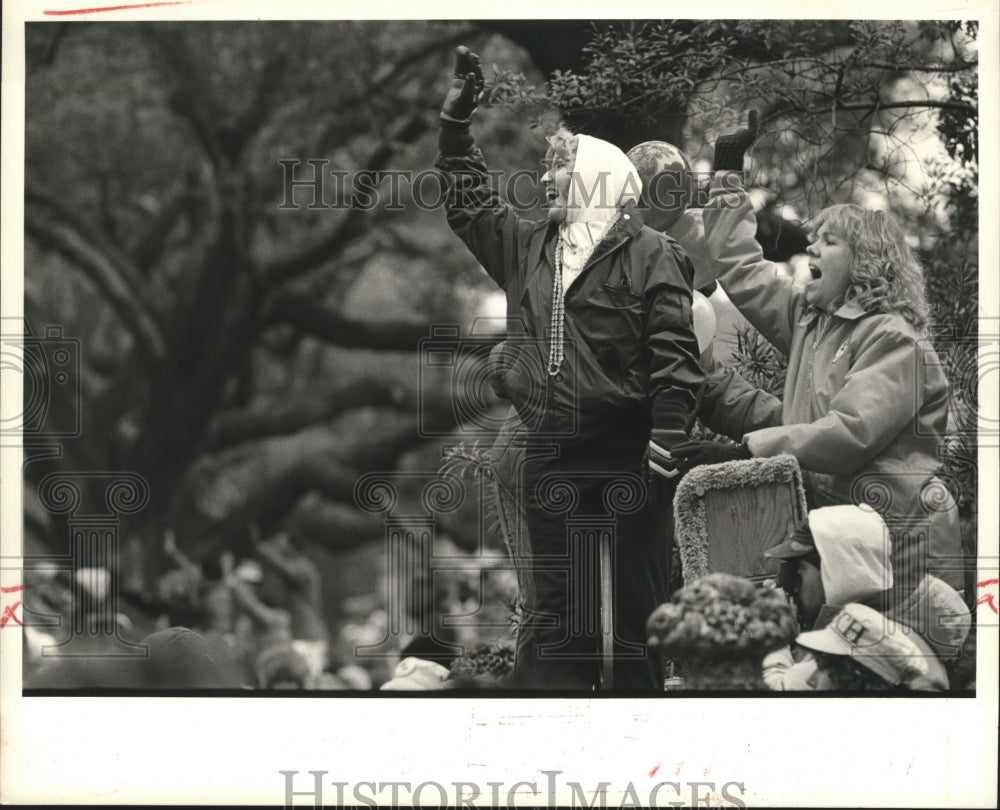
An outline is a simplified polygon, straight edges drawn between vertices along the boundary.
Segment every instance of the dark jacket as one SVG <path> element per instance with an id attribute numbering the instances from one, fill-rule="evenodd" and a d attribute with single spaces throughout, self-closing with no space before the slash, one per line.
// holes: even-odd
<path id="1" fill-rule="evenodd" d="M 547 373 L 557 224 L 523 219 L 490 186 L 482 153 L 475 148 L 463 155 L 440 155 L 436 165 L 444 174 L 448 189 L 447 214 L 449 224 L 490 276 L 506 291 L 508 318 L 520 323 L 509 330 L 500 361 L 503 390 L 530 432 L 568 443 L 583 441 L 605 432 L 612 423 L 628 422 L 637 432 L 658 429 L 685 430 L 692 421 L 703 379 L 692 322 L 691 263 L 675 241 L 642 225 L 640 216 L 628 208 L 591 256 L 580 276 L 568 287 L 565 297 L 565 361 L 556 377 Z"/>
<path id="2" fill-rule="evenodd" d="M 707 374 L 705 387 L 698 414 L 700 421 L 712 431 L 729 437 L 739 443 L 745 434 L 759 429 L 781 425 L 782 403 L 780 399 L 753 385 L 733 368 L 718 364 L 713 357 L 703 355 L 701 360 Z"/>

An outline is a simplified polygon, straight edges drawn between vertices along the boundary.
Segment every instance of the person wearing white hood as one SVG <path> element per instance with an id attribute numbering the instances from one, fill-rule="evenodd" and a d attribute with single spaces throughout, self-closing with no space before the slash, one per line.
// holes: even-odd
<path id="1" fill-rule="evenodd" d="M 670 512 L 674 475 L 669 449 L 687 437 L 704 379 L 692 322 L 689 258 L 674 242 L 644 226 L 634 207 L 642 182 L 622 151 L 608 142 L 562 130 L 551 135 L 545 160 L 548 218 L 540 222 L 519 216 L 492 188 L 483 158 L 469 131 L 483 83 L 478 57 L 459 47 L 455 75 L 442 112 L 437 167 L 446 179 L 448 223 L 486 271 L 507 293 L 508 338 L 494 356 L 494 388 L 515 407 L 520 422 L 507 440 L 523 447 L 523 511 L 527 528 L 532 586 L 519 632 L 512 683 L 521 688 L 590 689 L 598 687 L 602 634 L 594 544 L 610 534 L 614 609 L 613 684 L 616 689 L 663 690 L 662 662 L 645 648 L 645 621 L 650 612 L 667 598 Z M 647 487 L 649 469 L 661 475 Z"/>
<path id="2" fill-rule="evenodd" d="M 882 517 L 870 506 L 840 505 L 811 510 L 807 519 L 788 540 L 766 551 L 764 556 L 782 560 L 777 584 L 789 594 L 798 609 L 800 626 L 812 634 L 826 627 L 847 604 L 860 604 L 881 614 L 912 659 L 899 680 L 903 687 L 914 689 L 946 689 L 949 683 L 942 661 L 957 657 L 972 625 L 969 610 L 957 592 L 943 581 L 928 574 L 915 590 L 897 594 L 890 560 L 891 538 Z M 764 661 L 764 681 L 772 690 L 809 691 L 836 687 L 823 677 L 814 655 L 806 650 L 797 662 L 788 647 L 770 654 Z"/>

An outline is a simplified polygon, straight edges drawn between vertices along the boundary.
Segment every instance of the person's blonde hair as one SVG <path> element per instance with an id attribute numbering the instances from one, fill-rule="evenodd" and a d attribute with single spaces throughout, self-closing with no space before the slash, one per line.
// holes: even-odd
<path id="1" fill-rule="evenodd" d="M 546 136 L 546 140 L 557 158 L 563 162 L 567 167 L 572 168 L 574 164 L 578 146 L 578 137 L 569 131 L 561 122 L 551 133 Z"/>
<path id="2" fill-rule="evenodd" d="M 892 215 L 882 211 L 865 209 L 853 204 L 842 204 L 829 207 L 818 214 L 811 224 L 814 234 L 824 225 L 828 230 L 846 242 L 852 253 L 852 261 L 849 273 L 849 285 L 844 297 L 844 303 L 855 301 L 868 313 L 897 313 L 921 331 L 927 324 L 928 312 L 921 264 L 906 241 L 904 231 Z"/>

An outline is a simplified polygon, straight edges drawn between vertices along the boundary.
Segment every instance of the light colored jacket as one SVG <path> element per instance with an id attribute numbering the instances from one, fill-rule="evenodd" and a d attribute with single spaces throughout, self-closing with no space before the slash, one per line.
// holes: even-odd
<path id="1" fill-rule="evenodd" d="M 713 182 L 709 204 L 703 212 L 707 249 L 718 279 L 733 302 L 764 337 L 789 359 L 782 404 L 781 425 L 752 431 L 743 438 L 754 456 L 768 457 L 787 452 L 798 459 L 813 506 L 869 503 L 881 513 L 893 533 L 893 565 L 897 579 L 916 586 L 928 569 L 958 589 L 964 586 L 957 506 L 935 473 L 939 468 L 938 449 L 946 429 L 948 410 L 948 384 L 931 342 L 898 314 L 866 313 L 857 302 L 846 303 L 831 315 L 809 306 L 801 289 L 773 263 L 765 260 L 755 239 L 756 225 L 753 209 L 742 190 L 730 191 Z"/>

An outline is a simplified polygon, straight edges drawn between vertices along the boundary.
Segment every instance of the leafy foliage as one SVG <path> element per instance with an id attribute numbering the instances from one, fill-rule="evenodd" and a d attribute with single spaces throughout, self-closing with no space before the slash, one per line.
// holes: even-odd
<path id="1" fill-rule="evenodd" d="M 81 342 L 83 432 L 64 444 L 64 456 L 26 465 L 28 490 L 51 470 L 128 469 L 149 480 L 153 501 L 131 529 L 154 549 L 165 527 L 175 527 L 182 545 L 208 555 L 245 538 L 254 524 L 266 532 L 290 520 L 305 520 L 310 535 L 336 547 L 378 538 L 379 525 L 335 518 L 333 505 L 353 506 L 353 483 L 365 469 L 388 467 L 422 439 L 415 428 L 417 343 L 432 322 L 463 321 L 480 285 L 471 261 L 444 227 L 440 211 L 415 206 L 411 187 L 401 181 L 395 201 L 374 171 L 427 171 L 434 160 L 433 136 L 439 98 L 425 90 L 444 76 L 454 45 L 477 35 L 467 23 L 160 23 L 27 25 L 26 134 L 26 321 L 36 334 L 52 323 Z M 280 160 L 296 161 L 295 178 L 319 175 L 323 187 L 286 189 Z M 422 403 L 443 428 L 454 420 L 445 394 Z M 58 430 L 69 416 L 53 406 L 47 428 Z M 60 542 L 60 526 L 49 526 L 49 542 Z M 369 171 L 367 192 L 357 177 Z"/>
<path id="2" fill-rule="evenodd" d="M 734 364 L 739 370 L 740 374 L 756 387 L 761 388 L 779 397 L 783 392 L 787 369 L 787 360 L 751 326 L 748 325 L 737 333 L 737 347 L 734 353 Z"/>

